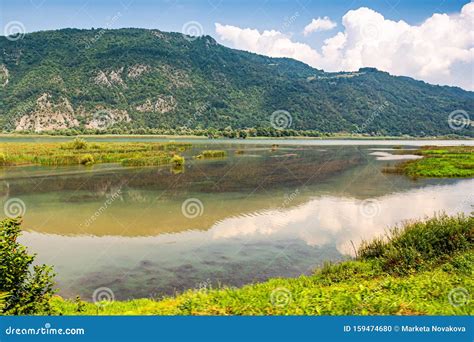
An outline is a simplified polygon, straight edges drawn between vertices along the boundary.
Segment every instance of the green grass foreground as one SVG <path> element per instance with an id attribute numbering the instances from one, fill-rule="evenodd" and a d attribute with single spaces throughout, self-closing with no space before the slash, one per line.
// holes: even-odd
<path id="1" fill-rule="evenodd" d="M 394 167 L 384 169 L 385 172 L 392 173 L 400 173 L 405 174 L 411 177 L 474 177 L 474 147 L 468 146 L 450 146 L 444 147 L 426 146 L 414 152 L 412 151 L 400 151 L 400 153 L 407 154 L 414 154 L 423 156 L 423 158 L 404 162 Z"/>
<path id="2" fill-rule="evenodd" d="M 62 299 L 56 296 L 51 301 L 56 314 L 69 315 L 295 315 L 469 315 L 474 313 L 474 303 L 469 299 L 474 289 L 474 217 L 441 215 L 424 221 L 409 223 L 402 227 L 392 229 L 383 237 L 361 245 L 356 259 L 336 264 L 329 264 L 310 275 L 291 279 L 273 279 L 263 283 L 248 285 L 238 289 L 229 288 L 190 290 L 180 295 L 158 301 L 147 299 L 94 303 Z"/>

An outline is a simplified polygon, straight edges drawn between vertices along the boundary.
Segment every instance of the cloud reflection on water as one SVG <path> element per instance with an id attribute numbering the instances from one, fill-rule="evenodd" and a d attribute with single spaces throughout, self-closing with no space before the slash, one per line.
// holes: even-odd
<path id="1" fill-rule="evenodd" d="M 466 195 L 474 191 L 474 180 L 464 180 L 452 185 L 432 186 L 400 193 L 394 193 L 376 198 L 376 202 L 379 207 L 378 213 L 372 217 L 365 215 L 360 209 L 363 201 L 353 198 L 326 196 L 315 198 L 306 203 L 294 208 L 281 210 L 270 210 L 256 214 L 229 218 L 215 224 L 209 231 L 213 240 L 241 237 L 251 239 L 274 238 L 299 238 L 312 246 L 322 246 L 329 243 L 334 243 L 342 254 L 353 254 L 352 240 L 356 246 L 362 241 L 381 234 L 388 228 L 403 221 L 422 218 L 444 211 L 449 214 L 461 212 L 469 213 L 472 209 L 473 200 Z"/>

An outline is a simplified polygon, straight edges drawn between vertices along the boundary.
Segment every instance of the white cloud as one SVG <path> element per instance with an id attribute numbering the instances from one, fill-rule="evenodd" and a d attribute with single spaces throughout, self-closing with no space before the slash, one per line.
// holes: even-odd
<path id="1" fill-rule="evenodd" d="M 319 17 L 316 19 L 312 19 L 311 23 L 304 27 L 303 34 L 306 36 L 314 32 L 330 30 L 336 27 L 337 25 L 335 22 L 331 21 L 329 17 L 325 16 L 324 18 Z"/>
<path id="2" fill-rule="evenodd" d="M 266 30 L 261 33 L 257 30 L 248 28 L 244 29 L 229 25 L 223 25 L 216 23 L 216 31 L 222 41 L 231 43 L 236 48 L 257 53 L 274 57 L 290 57 L 304 62 L 311 65 L 313 61 L 319 58 L 319 53 L 306 44 L 291 41 L 289 37 L 278 31 L 272 30 L 268 31 Z"/>
<path id="3" fill-rule="evenodd" d="M 410 25 L 403 21 L 394 21 L 386 19 L 379 13 L 368 8 L 362 8 L 348 11 L 342 18 L 343 30 L 325 41 L 318 51 L 307 44 L 295 42 L 289 36 L 274 30 L 260 32 L 254 29 L 243 29 L 235 26 L 216 24 L 216 31 L 222 42 L 229 42 L 233 47 L 274 57 L 290 57 L 304 62 L 314 67 L 330 71 L 351 71 L 368 66 L 375 67 L 393 74 L 409 76 L 436 84 L 456 85 L 474 91 L 474 2 L 465 5 L 459 13 L 449 14 L 434 14 L 419 25 Z"/>

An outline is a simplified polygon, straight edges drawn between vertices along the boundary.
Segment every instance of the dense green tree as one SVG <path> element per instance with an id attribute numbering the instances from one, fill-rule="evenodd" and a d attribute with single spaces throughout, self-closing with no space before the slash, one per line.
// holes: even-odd
<path id="1" fill-rule="evenodd" d="M 18 242 L 18 238 L 21 232 L 20 227 L 21 219 L 6 219 L 0 222 L 0 293 L 6 294 L 2 308 L 0 308 L 0 312 L 4 314 L 49 314 L 51 309 L 49 301 L 54 292 L 53 287 L 53 275 L 51 267 L 44 265 L 33 265 L 35 255 L 28 254 L 27 248 Z"/>

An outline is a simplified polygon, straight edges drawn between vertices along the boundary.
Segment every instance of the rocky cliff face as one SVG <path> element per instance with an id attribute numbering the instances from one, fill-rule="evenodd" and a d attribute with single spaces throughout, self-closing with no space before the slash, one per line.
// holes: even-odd
<path id="1" fill-rule="evenodd" d="M 68 99 L 63 97 L 59 98 L 56 102 L 52 100 L 52 96 L 47 93 L 43 93 L 36 101 L 36 103 L 32 111 L 20 117 L 16 125 L 15 130 L 19 131 L 24 130 L 31 130 L 37 132 L 59 129 L 63 129 L 76 127 L 80 124 L 74 115 L 74 111 Z"/>
<path id="2" fill-rule="evenodd" d="M 16 121 L 15 131 L 32 131 L 36 132 L 49 131 L 64 129 L 76 128 L 80 126 L 80 122 L 77 118 L 82 118 L 86 128 L 99 129 L 97 130 L 105 129 L 118 122 L 130 122 L 131 120 L 126 111 L 113 109 L 98 108 L 91 114 L 85 111 L 82 107 L 75 111 L 67 98 L 63 97 L 53 101 L 52 94 L 44 93 L 37 99 L 35 104 L 27 113 L 23 115 Z"/>
<path id="3" fill-rule="evenodd" d="M 7 86 L 7 85 L 9 81 L 9 72 L 5 65 L 0 65 L 0 86 L 3 87 Z"/>

